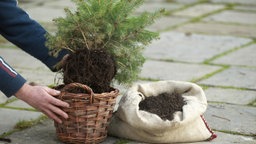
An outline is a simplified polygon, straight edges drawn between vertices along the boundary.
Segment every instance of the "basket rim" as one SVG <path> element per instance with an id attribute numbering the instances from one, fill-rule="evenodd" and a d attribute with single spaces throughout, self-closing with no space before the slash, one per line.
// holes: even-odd
<path id="1" fill-rule="evenodd" d="M 59 90 L 61 91 L 60 95 L 54 96 L 55 97 L 59 99 L 63 99 L 62 100 L 69 98 L 73 98 L 78 99 L 88 98 L 88 97 L 90 98 L 90 102 L 93 103 L 94 99 L 99 99 L 97 100 L 105 99 L 109 97 L 113 97 L 116 98 L 118 96 L 119 92 L 119 90 L 115 88 L 111 87 L 110 86 L 111 90 L 110 92 L 96 93 L 94 93 L 92 89 L 88 86 L 84 84 L 78 83 L 71 83 L 71 85 L 78 85 L 79 87 L 83 86 L 86 87 L 87 91 L 89 91 L 89 93 L 74 93 L 63 90 L 63 88 Z"/>
<path id="2" fill-rule="evenodd" d="M 106 93 L 107 94 L 113 92 L 117 93 L 118 92 L 120 91 L 116 88 L 112 87 L 110 87 L 111 89 L 112 90 L 108 92 L 98 93 L 94 93 L 93 90 L 93 89 L 90 88 L 88 85 L 75 82 L 73 83 L 69 83 L 72 84 L 77 84 L 85 86 L 91 89 L 92 91 L 93 93 L 93 94 L 98 95 L 105 94 Z M 61 84 L 59 85 L 54 87 L 54 89 L 60 90 L 61 92 L 70 93 L 72 92 L 68 92 L 62 89 L 66 86 L 65 84 Z M 84 93 L 72 93 L 75 94 L 86 94 Z M 70 84 L 66 84 L 68 85 Z"/>

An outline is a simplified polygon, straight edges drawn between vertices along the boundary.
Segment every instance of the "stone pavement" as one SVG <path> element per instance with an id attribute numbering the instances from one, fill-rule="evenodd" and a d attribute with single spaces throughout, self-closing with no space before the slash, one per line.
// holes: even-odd
<path id="1" fill-rule="evenodd" d="M 145 51 L 145 55 L 148 59 L 144 65 L 140 76 L 142 81 L 169 80 L 178 80 L 194 82 L 198 84 L 204 88 L 209 104 L 205 117 L 209 125 L 218 134 L 218 138 L 210 142 L 199 142 L 199 144 L 206 144 L 210 143 L 219 144 L 230 144 L 234 143 L 251 144 L 256 144 L 256 38 L 256 0 L 148 0 L 145 4 L 136 11 L 139 13 L 146 10 L 151 11 L 164 7 L 169 13 L 155 22 L 149 29 L 160 32 L 162 37 L 158 40 L 153 42 Z M 13 144 L 53 144 L 60 143 L 56 138 L 52 120 L 43 120 L 42 114 L 23 102 L 14 98 L 7 99 L 3 94 L 0 94 L 0 136 L 10 138 Z M 0 55 L 21 74 L 29 81 L 33 81 L 45 85 L 49 85 L 54 83 L 55 78 L 58 74 L 50 72 L 44 65 L 20 50 L 0 37 Z M 24 0 L 19 3 L 30 15 L 33 18 L 43 25 L 50 32 L 54 32 L 55 28 L 52 22 L 52 19 L 59 16 L 64 16 L 63 7 L 69 7 L 74 10 L 75 6 L 68 0 L 39 0 L 35 1 L 31 0 Z M 108 137 L 104 144 L 123 143 L 138 144 L 140 143 L 130 141 L 126 142 L 119 138 Z M 35 125 L 23 130 L 16 129 L 25 125 L 30 124 L 37 123 Z M 126 91 L 121 88 L 122 92 Z"/>

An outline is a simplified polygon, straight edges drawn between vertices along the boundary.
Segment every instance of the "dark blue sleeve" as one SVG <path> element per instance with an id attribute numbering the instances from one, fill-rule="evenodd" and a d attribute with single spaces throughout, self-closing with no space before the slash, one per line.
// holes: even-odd
<path id="1" fill-rule="evenodd" d="M 46 32 L 44 28 L 39 24 L 30 18 L 27 13 L 18 7 L 17 6 L 17 2 L 14 0 L 0 0 L 0 34 L 8 40 L 23 50 L 41 61 L 53 71 L 55 71 L 54 66 L 57 62 L 58 63 L 67 52 L 61 52 L 59 56 L 56 58 L 49 55 L 49 49 L 45 45 L 46 40 L 45 36 Z M 0 57 L 0 90 L 8 97 L 16 93 L 23 85 L 27 81 L 12 68 Z"/>
<path id="2" fill-rule="evenodd" d="M 0 90 L 8 97 L 9 97 L 15 94 L 23 85 L 26 81 L 21 75 L 20 75 L 12 68 L 0 57 Z"/>
<path id="3" fill-rule="evenodd" d="M 65 51 L 61 52 L 59 56 L 56 58 L 50 55 L 49 54 L 49 50 L 45 45 L 46 40 L 45 35 L 47 33 L 45 29 L 39 24 L 35 21 L 31 19 L 30 18 L 28 14 L 17 6 L 17 2 L 14 0 L 0 0 L 0 34 L 6 38 L 8 40 L 26 52 L 38 59 L 42 62 L 53 71 L 55 70 L 54 65 L 60 61 L 65 54 L 67 54 Z"/>

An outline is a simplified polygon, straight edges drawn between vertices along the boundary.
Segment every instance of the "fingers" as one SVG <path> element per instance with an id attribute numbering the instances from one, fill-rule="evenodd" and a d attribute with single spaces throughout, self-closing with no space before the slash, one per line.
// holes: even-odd
<path id="1" fill-rule="evenodd" d="M 60 116 L 66 119 L 68 118 L 68 117 L 67 113 L 66 113 L 58 107 L 64 107 L 68 108 L 69 106 L 69 104 L 54 97 L 50 96 L 48 100 L 48 101 L 50 105 L 48 105 L 48 109 L 50 110 L 45 111 L 49 117 L 57 121 L 57 122 L 61 122 L 61 121 L 58 116 Z M 44 88 L 49 95 L 59 95 L 60 93 L 61 92 L 47 87 L 44 87 Z"/>
<path id="2" fill-rule="evenodd" d="M 53 89 L 52 89 L 48 87 L 44 87 L 44 88 L 47 92 L 49 94 L 53 96 L 56 96 L 60 94 L 60 91 Z"/>
<path id="3" fill-rule="evenodd" d="M 66 54 L 59 63 L 58 62 L 56 66 L 55 66 L 57 70 L 60 70 L 62 67 L 63 69 L 63 67 L 66 63 L 67 60 L 69 56 L 69 54 Z"/>
<path id="4" fill-rule="evenodd" d="M 69 106 L 69 104 L 54 97 L 51 97 L 49 102 L 54 105 L 60 107 L 64 107 L 68 108 Z"/>
<path id="5" fill-rule="evenodd" d="M 66 61 L 69 56 L 69 54 L 66 54 L 62 59 L 62 64 L 65 64 Z"/>
<path id="6" fill-rule="evenodd" d="M 44 110 L 46 111 L 42 111 L 45 115 L 57 122 L 60 123 L 62 123 L 62 120 L 55 114 L 51 111 L 49 110 Z"/>
<path id="7" fill-rule="evenodd" d="M 52 112 L 53 112 L 59 115 L 60 116 L 61 116 L 66 119 L 68 118 L 67 112 L 66 114 L 63 110 L 62 110 L 58 107 L 60 107 L 60 103 L 64 103 L 62 105 L 62 107 L 68 107 L 69 106 L 68 103 L 66 103 L 57 99 L 55 100 L 59 102 L 55 103 L 55 101 L 51 101 L 52 105 L 50 108 Z"/>
<path id="8" fill-rule="evenodd" d="M 64 117 L 62 118 L 66 119 L 68 118 L 68 114 L 64 112 L 64 111 L 57 107 L 53 105 L 48 105 L 47 109 L 41 109 L 42 112 L 50 118 L 59 123 L 62 123 L 62 121 L 60 117 Z"/>
<path id="9" fill-rule="evenodd" d="M 50 98 L 50 103 L 59 107 L 69 107 L 69 104 L 58 99 L 53 97 Z M 60 93 L 61 92 L 47 87 L 45 87 L 45 89 L 47 92 L 49 94 L 53 96 L 59 95 Z"/>
<path id="10" fill-rule="evenodd" d="M 41 109 L 43 113 L 44 113 L 50 118 L 58 122 L 59 123 L 61 123 L 62 122 L 60 118 L 59 118 L 60 116 L 66 119 L 68 118 L 68 114 L 66 113 L 57 106 L 53 104 L 52 105 L 50 101 L 49 106 L 48 104 L 45 108 Z"/>
<path id="11" fill-rule="evenodd" d="M 23 84 L 25 85 L 14 95 L 18 98 L 24 101 L 35 108 L 47 115 L 50 118 L 56 121 L 57 122 L 61 123 L 61 121 L 60 117 L 67 119 L 68 117 L 67 113 L 66 113 L 59 107 L 69 107 L 69 104 L 58 99 L 52 96 L 55 95 L 59 95 L 60 93 L 61 92 L 47 87 L 39 86 L 31 86 L 27 84 Z"/>

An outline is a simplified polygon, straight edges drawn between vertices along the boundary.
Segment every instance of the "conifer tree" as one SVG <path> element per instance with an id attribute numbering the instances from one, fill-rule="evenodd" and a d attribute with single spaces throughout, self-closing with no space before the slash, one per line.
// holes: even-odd
<path id="1" fill-rule="evenodd" d="M 159 10 L 153 13 L 145 12 L 138 15 L 134 14 L 135 10 L 144 3 L 144 0 L 73 0 L 76 4 L 77 8 L 75 12 L 65 8 L 66 13 L 66 17 L 55 19 L 57 27 L 57 32 L 53 35 L 47 34 L 47 45 L 56 57 L 62 49 L 66 49 L 73 53 L 79 50 L 84 49 L 92 50 L 103 49 L 107 51 L 114 59 L 117 65 L 117 72 L 114 78 L 118 83 L 125 84 L 130 83 L 137 79 L 142 66 L 145 61 L 143 55 L 143 51 L 146 45 L 147 45 L 154 39 L 158 38 L 158 33 L 147 30 L 146 27 L 152 24 L 154 20 L 163 14 L 163 10 Z"/>

